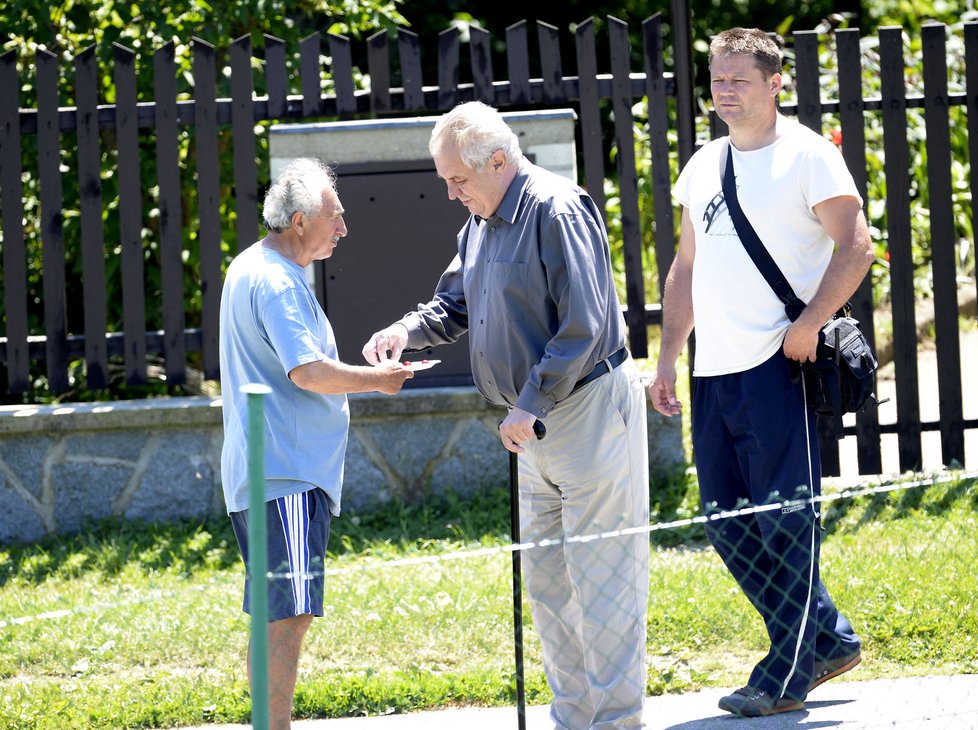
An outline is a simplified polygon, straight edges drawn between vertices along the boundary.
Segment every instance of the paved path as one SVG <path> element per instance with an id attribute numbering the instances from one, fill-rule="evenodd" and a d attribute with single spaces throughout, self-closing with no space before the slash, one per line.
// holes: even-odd
<path id="1" fill-rule="evenodd" d="M 828 682 L 811 694 L 804 710 L 765 718 L 751 719 L 737 718 L 717 709 L 717 700 L 729 690 L 714 689 L 691 693 L 648 698 L 644 715 L 648 730 L 782 730 L 792 728 L 807 730 L 834 728 L 853 730 L 861 728 L 897 728 L 901 730 L 975 730 L 978 726 L 978 675 L 958 675 L 947 677 L 927 677 L 857 682 Z M 296 721 L 292 730 L 517 730 L 515 707 L 498 708 L 465 708 L 374 717 Z M 527 710 L 527 730 L 552 730 L 546 706 L 533 706 Z M 246 730 L 247 725 L 213 725 L 193 730 Z"/>

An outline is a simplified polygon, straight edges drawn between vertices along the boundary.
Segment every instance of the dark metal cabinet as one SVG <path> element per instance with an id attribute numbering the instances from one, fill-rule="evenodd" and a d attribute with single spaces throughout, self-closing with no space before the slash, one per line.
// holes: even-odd
<path id="1" fill-rule="evenodd" d="M 337 165 L 338 188 L 349 232 L 331 257 L 316 266 L 317 290 L 336 335 L 341 360 L 361 365 L 363 345 L 372 333 L 386 326 L 431 297 L 437 281 L 457 252 L 457 235 L 469 213 L 458 201 L 449 200 L 444 182 L 437 177 L 431 159 L 420 161 Z M 467 335 L 457 342 L 406 355 L 403 359 L 441 359 L 440 365 L 418 373 L 407 385 L 413 387 L 472 384 Z"/>

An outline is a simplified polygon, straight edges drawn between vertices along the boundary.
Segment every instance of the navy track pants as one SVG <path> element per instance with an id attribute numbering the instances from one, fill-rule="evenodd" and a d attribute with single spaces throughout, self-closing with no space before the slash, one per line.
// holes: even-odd
<path id="1" fill-rule="evenodd" d="M 708 521 L 706 535 L 749 600 L 763 619 L 770 641 L 770 650 L 754 668 L 748 684 L 778 697 L 805 699 L 816 661 L 853 653 L 859 649 L 859 641 L 847 619 L 837 610 L 819 576 L 820 533 L 818 504 L 810 501 L 820 494 L 820 463 L 813 411 L 805 405 L 802 382 L 792 383 L 789 363 L 780 350 L 766 362 L 747 371 L 725 375 L 695 378 L 692 419 L 693 441 L 703 513 L 708 514 L 753 505 L 762 509 L 754 513 Z"/>

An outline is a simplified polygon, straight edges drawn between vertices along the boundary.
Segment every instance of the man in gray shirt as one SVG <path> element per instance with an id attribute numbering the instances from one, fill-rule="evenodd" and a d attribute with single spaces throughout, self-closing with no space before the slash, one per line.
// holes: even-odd
<path id="1" fill-rule="evenodd" d="M 600 213 L 587 193 L 568 180 L 533 165 L 521 155 L 518 139 L 494 108 L 470 101 L 442 116 L 434 128 L 428 145 L 439 177 L 446 182 L 449 198 L 459 200 L 472 214 L 458 235 L 458 254 L 440 278 L 433 299 L 370 338 L 362 352 L 369 363 L 399 358 L 402 352 L 453 342 L 469 331 L 471 367 L 475 383 L 487 400 L 510 410 L 498 430 L 504 447 L 519 455 L 521 533 L 525 541 L 556 540 L 561 544 L 528 549 L 524 557 L 527 589 L 534 622 L 541 639 L 546 674 L 554 696 L 550 717 L 558 730 L 641 728 L 645 687 L 646 621 L 648 594 L 648 535 L 644 532 L 606 539 L 580 540 L 570 538 L 647 525 L 649 484 L 645 397 L 637 371 L 625 348 L 625 325 L 613 281 L 607 236 Z M 548 436 L 540 442 L 534 439 L 533 424 L 544 420 Z"/>

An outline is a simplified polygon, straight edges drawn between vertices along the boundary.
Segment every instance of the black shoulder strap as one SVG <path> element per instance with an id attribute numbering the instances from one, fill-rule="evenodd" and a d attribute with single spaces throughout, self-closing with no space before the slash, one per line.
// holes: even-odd
<path id="1" fill-rule="evenodd" d="M 795 321 L 805 307 L 804 303 L 798 298 L 778 266 L 757 235 L 754 229 L 744 214 L 737 197 L 731 145 L 728 143 L 725 150 L 726 160 L 722 177 L 722 188 L 727 208 L 739 237 L 752 260 L 780 300 L 784 303 L 787 315 L 791 321 Z"/>

